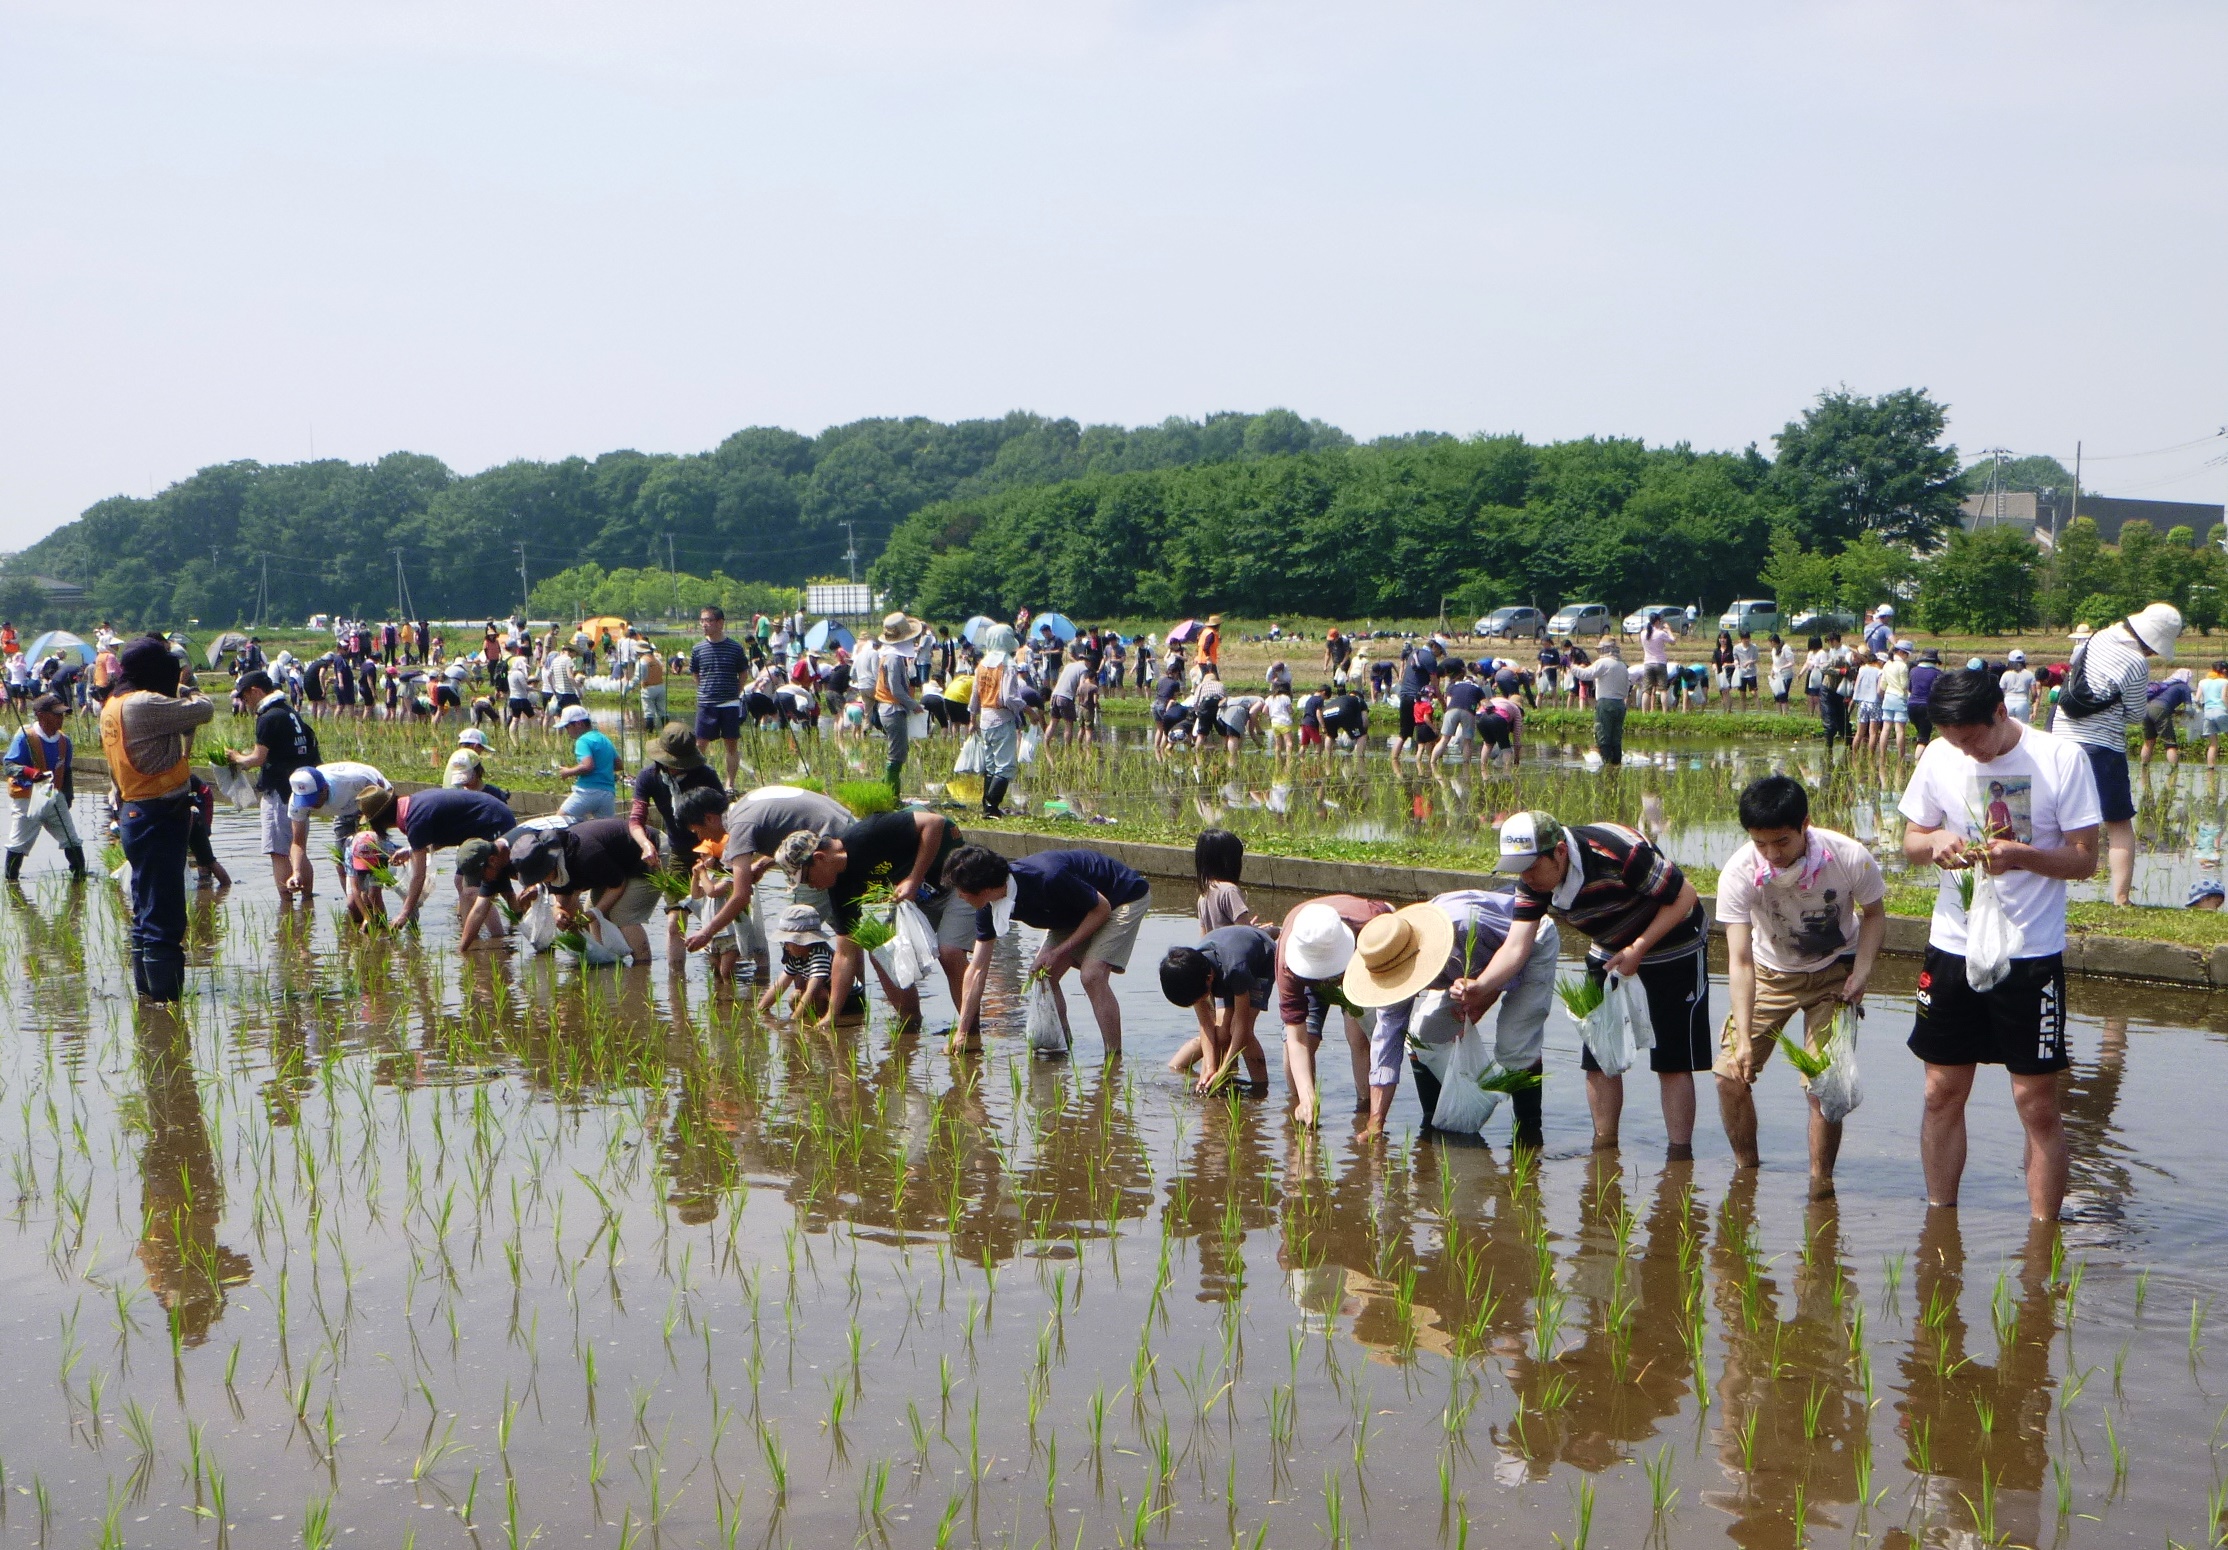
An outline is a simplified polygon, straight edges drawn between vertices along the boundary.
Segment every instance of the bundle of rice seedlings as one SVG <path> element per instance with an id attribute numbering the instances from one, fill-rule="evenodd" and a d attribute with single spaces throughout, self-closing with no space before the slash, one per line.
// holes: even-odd
<path id="1" fill-rule="evenodd" d="M 587 945 L 584 933 L 578 930 L 566 930 L 558 932 L 554 939 L 554 946 L 570 953 L 576 957 L 585 958 Z"/>
<path id="2" fill-rule="evenodd" d="M 897 901 L 894 892 L 886 887 L 877 886 L 868 890 L 859 900 L 857 920 L 846 934 L 865 951 L 872 952 L 895 938 L 894 913 Z"/>
<path id="3" fill-rule="evenodd" d="M 1581 1021 L 1601 1006 L 1606 994 L 1605 982 L 1589 978 L 1557 980 L 1556 990 L 1566 1009 L 1574 1021 Z"/>
<path id="4" fill-rule="evenodd" d="M 1804 1046 L 1790 1039 L 1783 1030 L 1775 1036 L 1779 1045 L 1785 1052 L 1788 1060 L 1806 1080 L 1812 1080 L 1825 1072 L 1831 1064 L 1830 1054 L 1823 1050 L 1814 1054 Z"/>
<path id="5" fill-rule="evenodd" d="M 886 782 L 879 780 L 853 780 L 839 784 L 833 794 L 836 800 L 861 818 L 896 810 L 899 804 L 896 793 Z"/>
<path id="6" fill-rule="evenodd" d="M 1477 1086 L 1485 1092 L 1515 1093 L 1533 1090 L 1542 1085 L 1543 1077 L 1541 1073 L 1528 1070 L 1503 1068 L 1497 1064 L 1489 1067 L 1478 1079 Z"/>
<path id="7" fill-rule="evenodd" d="M 690 895 L 692 884 L 691 874 L 685 869 L 667 866 L 653 870 L 646 874 L 647 880 L 667 905 L 684 903 Z"/>

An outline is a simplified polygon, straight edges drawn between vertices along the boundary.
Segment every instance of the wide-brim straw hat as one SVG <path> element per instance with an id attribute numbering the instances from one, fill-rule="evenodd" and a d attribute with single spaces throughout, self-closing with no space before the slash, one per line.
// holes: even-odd
<path id="1" fill-rule="evenodd" d="M 1352 960 L 1356 949 L 1355 935 L 1333 905 L 1319 902 L 1306 905 L 1293 914 L 1282 937 L 1286 968 L 1302 980 L 1325 980 L 1342 974 Z"/>
<path id="2" fill-rule="evenodd" d="M 1359 934 L 1355 953 L 1344 974 L 1343 987 L 1347 999 L 1360 1007 L 1388 1006 L 1411 998 L 1438 977 L 1453 950 L 1455 930 L 1452 920 L 1434 905 L 1422 902 L 1370 920 Z"/>
<path id="3" fill-rule="evenodd" d="M 893 612 L 885 617 L 879 639 L 885 643 L 896 644 L 908 642 L 918 638 L 925 628 L 922 622 L 901 612 Z"/>
<path id="4" fill-rule="evenodd" d="M 647 755 L 652 762 L 668 768 L 690 769 L 702 766 L 705 761 L 690 729 L 678 723 L 668 723 L 652 740 Z"/>

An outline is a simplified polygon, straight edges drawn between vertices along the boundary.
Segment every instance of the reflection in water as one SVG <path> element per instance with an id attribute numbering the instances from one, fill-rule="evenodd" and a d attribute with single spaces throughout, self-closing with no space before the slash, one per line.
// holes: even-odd
<path id="1" fill-rule="evenodd" d="M 226 1306 L 228 1288 L 245 1283 L 253 1268 L 246 1257 L 217 1242 L 217 1227 L 223 1213 L 223 1186 L 203 1109 L 188 1033 L 169 1007 L 141 1003 L 137 1033 L 138 1066 L 148 1134 L 140 1154 L 141 1230 L 136 1253 L 150 1287 L 167 1311 L 183 1343 L 200 1345 Z"/>
<path id="2" fill-rule="evenodd" d="M 2124 1015 L 2104 1017 L 2098 1053 L 2093 1063 L 2076 1059 L 2061 1084 L 2061 1113 L 2070 1152 L 2068 1186 L 2064 1212 L 2067 1219 L 2116 1229 L 2125 1221 L 2134 1183 L 2128 1164 L 2132 1151 L 2114 1126 L 2127 1056 L 2128 1020 Z"/>

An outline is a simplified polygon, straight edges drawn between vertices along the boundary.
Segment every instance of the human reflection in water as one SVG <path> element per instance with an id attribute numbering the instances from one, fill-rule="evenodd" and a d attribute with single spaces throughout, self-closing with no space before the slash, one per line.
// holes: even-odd
<path id="1" fill-rule="evenodd" d="M 2132 1151 L 2119 1139 L 2114 1120 L 2124 1072 L 2128 1027 L 2126 1016 L 2106 1016 L 2102 1021 L 2102 1036 L 2096 1062 L 2085 1065 L 2076 1059 L 2061 1085 L 2061 1116 L 2069 1152 L 2068 1190 L 2062 1216 L 2064 1220 L 2097 1223 L 2114 1230 L 2124 1221 L 2134 1181 L 2126 1162 Z"/>
<path id="2" fill-rule="evenodd" d="M 1248 1233 L 1266 1230 L 1281 1214 L 1277 1198 L 1262 1187 L 1269 1176 L 1265 1106 L 1232 1093 L 1202 1106 L 1188 1167 L 1177 1170 L 1168 1185 L 1165 1218 L 1174 1236 L 1198 1240 L 1199 1301 L 1222 1302 L 1242 1298 L 1245 1288 L 1244 1242 Z"/>
<path id="3" fill-rule="evenodd" d="M 43 1028 L 82 1041 L 90 1006 L 90 989 L 85 976 L 85 903 L 88 890 L 81 884 L 58 885 L 53 879 L 41 879 L 30 890 L 16 885 L 10 915 L 20 935 L 19 957 L 22 964 L 38 966 L 25 982 L 28 995 L 22 1026 Z"/>
<path id="4" fill-rule="evenodd" d="M 2018 1544 L 2037 1544 L 2053 1389 L 2051 1347 L 2058 1326 L 2049 1273 L 2055 1224 L 2031 1223 L 2017 1265 L 1987 1297 L 1996 1355 L 1992 1365 L 1970 1353 L 1963 1307 L 1965 1266 L 1958 1211 L 1929 1209 L 1919 1240 L 1912 1282 L 1914 1317 L 1911 1341 L 1899 1363 L 1904 1398 L 1896 1405 L 1909 1469 L 1921 1478 L 1928 1516 L 1961 1527 L 1975 1527 L 1984 1503 L 1993 1504 L 1996 1533 Z"/>
<path id="5" fill-rule="evenodd" d="M 222 1184 L 193 1069 L 189 1035 L 171 1007 L 143 1002 L 138 1006 L 137 1057 L 149 1132 L 141 1154 L 142 1230 L 137 1252 L 150 1287 L 169 1314 L 185 1344 L 200 1345 L 226 1305 L 228 1287 L 245 1283 L 252 1269 L 249 1259 L 215 1241 L 222 1205 Z"/>
<path id="6" fill-rule="evenodd" d="M 1031 1133 L 1028 1160 L 1014 1172 L 1013 1187 L 1023 1222 L 1037 1240 L 1091 1239 L 1108 1236 L 1122 1222 L 1143 1221 L 1151 1206 L 1153 1181 L 1150 1161 L 1130 1111 L 1120 1102 L 1121 1073 L 1102 1067 L 1086 1072 L 1066 1063 L 1031 1061 L 1025 1073 L 1026 1112 Z"/>
<path id="7" fill-rule="evenodd" d="M 1807 1203 L 1803 1243 L 1793 1256 L 1768 1255 L 1760 1245 L 1755 1215 L 1756 1173 L 1742 1169 L 1721 1204 L 1708 1262 L 1726 1359 L 1718 1387 L 1719 1458 L 1733 1486 L 1704 1498 L 1734 1519 L 1728 1536 L 1737 1544 L 1778 1549 L 1813 1542 L 1819 1526 L 1838 1523 L 1827 1509 L 1856 1503 L 1857 1455 L 1869 1446 L 1867 1400 L 1853 1384 L 1850 1333 L 1857 1293 L 1842 1261 L 1838 1204 L 1832 1196 Z M 1773 1260 L 1785 1265 L 1793 1306 L 1785 1318 L 1781 1277 L 1764 1273 Z"/>
<path id="8" fill-rule="evenodd" d="M 1541 1361 L 1540 1333 L 1557 1321 L 1542 1316 L 1537 1262 L 1531 1266 L 1533 1307 L 1523 1351 L 1507 1368 L 1520 1405 L 1517 1422 L 1495 1438 L 1503 1453 L 1499 1474 L 1504 1485 L 1546 1478 L 1558 1461 L 1592 1472 L 1613 1467 L 1660 1431 L 1660 1423 L 1679 1413 L 1691 1382 L 1691 1364 L 1684 1338 L 1686 1276 L 1682 1269 L 1681 1241 L 1699 1254 L 1704 1220 L 1691 1192 L 1692 1164 L 1675 1162 L 1659 1173 L 1645 1221 L 1630 1208 L 1622 1174 L 1606 1157 L 1596 1157 L 1581 1195 L 1579 1238 L 1544 1312 L 1555 1315 L 1554 1295 L 1565 1296 L 1555 1354 Z"/>

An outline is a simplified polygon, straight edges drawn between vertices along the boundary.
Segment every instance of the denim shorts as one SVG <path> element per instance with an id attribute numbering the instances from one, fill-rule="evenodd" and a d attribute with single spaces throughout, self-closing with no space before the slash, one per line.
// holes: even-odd
<path id="1" fill-rule="evenodd" d="M 2209 738 L 2228 734 L 2228 710 L 2215 712 L 2209 710 L 2202 715 L 2202 735 Z"/>
<path id="2" fill-rule="evenodd" d="M 1889 725 L 1901 725 L 1909 723 L 1907 696 L 1890 694 L 1884 697 L 1880 709 L 1879 720 Z"/>

